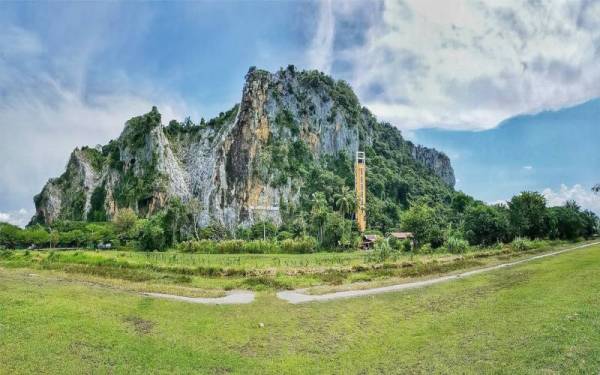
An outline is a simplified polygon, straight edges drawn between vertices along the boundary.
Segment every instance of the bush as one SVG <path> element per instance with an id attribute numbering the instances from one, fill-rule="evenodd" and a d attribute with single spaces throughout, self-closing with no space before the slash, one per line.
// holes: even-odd
<path id="1" fill-rule="evenodd" d="M 248 241 L 243 243 L 242 250 L 243 253 L 255 254 L 272 253 L 278 253 L 280 249 L 277 243 L 272 241 L 264 240 L 256 240 L 252 241 Z"/>
<path id="2" fill-rule="evenodd" d="M 284 253 L 292 253 L 297 254 L 312 253 L 316 251 L 317 243 L 316 239 L 314 237 L 306 236 L 299 239 L 289 239 L 282 241 L 281 246 L 281 251 Z"/>
<path id="3" fill-rule="evenodd" d="M 217 243 L 216 246 L 216 252 L 222 254 L 229 254 L 242 253 L 244 247 L 245 241 L 241 240 L 225 240 Z"/>
<path id="4" fill-rule="evenodd" d="M 512 241 L 511 246 L 513 250 L 522 251 L 528 250 L 534 247 L 531 241 L 525 238 L 517 237 Z"/>
<path id="5" fill-rule="evenodd" d="M 390 237 L 389 239 L 389 243 L 392 248 L 393 249 L 399 251 L 410 252 L 412 249 L 412 241 L 408 239 L 401 240 L 394 237 Z"/>
<path id="6" fill-rule="evenodd" d="M 158 220 L 152 219 L 148 220 L 148 219 L 141 220 L 141 222 L 139 225 L 138 236 L 137 240 L 138 240 L 139 247 L 143 250 L 164 250 L 166 243 L 166 239 L 164 231 L 158 222 Z"/>
<path id="7" fill-rule="evenodd" d="M 293 234 L 290 232 L 286 231 L 282 231 L 277 234 L 277 240 L 281 241 L 293 238 Z"/>
<path id="8" fill-rule="evenodd" d="M 446 242 L 446 247 L 449 253 L 461 253 L 465 252 L 468 248 L 468 242 L 460 238 L 456 237 L 449 237 Z"/>
<path id="9" fill-rule="evenodd" d="M 186 241 L 182 242 L 177 245 L 177 250 L 182 252 L 191 253 L 202 253 L 213 254 L 217 252 L 216 245 L 215 241 L 209 240 L 203 240 L 195 241 Z"/>

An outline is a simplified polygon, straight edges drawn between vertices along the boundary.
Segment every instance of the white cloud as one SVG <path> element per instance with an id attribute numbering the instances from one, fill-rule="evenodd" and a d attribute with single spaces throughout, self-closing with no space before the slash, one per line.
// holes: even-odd
<path id="1" fill-rule="evenodd" d="M 93 63 L 95 51 L 90 47 L 84 48 L 79 55 L 67 64 L 62 66 L 63 56 L 48 53 L 41 39 L 34 33 L 17 27 L 7 26 L 8 33 L 0 36 L 0 116 L 0 207 L 10 220 L 22 222 L 18 212 L 9 211 L 29 203 L 33 207 L 32 196 L 39 192 L 48 178 L 57 176 L 62 173 L 71 151 L 78 146 L 104 143 L 120 134 L 125 121 L 134 116 L 148 112 L 156 104 L 163 115 L 163 123 L 175 118 L 182 119 L 184 114 L 189 113 L 184 101 L 177 96 L 145 82 L 132 82 L 125 78 L 119 78 L 111 81 L 110 90 L 97 93 L 89 92 L 86 72 Z M 11 51 L 3 56 L 1 51 Z M 16 48 L 5 48 L 10 45 Z"/>
<path id="2" fill-rule="evenodd" d="M 555 191 L 550 188 L 545 188 L 542 192 L 547 201 L 548 206 L 559 206 L 564 205 L 565 202 L 569 200 L 574 200 L 584 209 L 588 209 L 600 215 L 600 194 L 595 194 L 589 189 L 584 188 L 581 184 L 576 184 L 571 187 L 562 184 L 559 190 Z"/>
<path id="3" fill-rule="evenodd" d="M 308 55 L 309 65 L 313 68 L 324 72 L 329 73 L 333 59 L 333 45 L 335 33 L 335 21 L 333 12 L 333 8 L 331 0 L 325 0 L 320 3 L 319 10 L 319 18 L 316 31 L 309 50 Z"/>
<path id="4" fill-rule="evenodd" d="M 523 169 L 529 171 L 533 170 L 533 166 L 529 165 L 525 165 L 527 166 L 523 166 Z"/>
<path id="5" fill-rule="evenodd" d="M 0 212 L 0 222 L 4 222 L 23 227 L 28 223 L 33 214 L 33 211 L 29 211 L 23 208 L 15 211 L 4 212 Z"/>
<path id="6" fill-rule="evenodd" d="M 331 7 L 321 6 L 319 32 L 323 29 L 336 32 L 333 43 L 320 32 L 316 33 L 313 45 L 320 45 L 319 56 L 331 56 L 323 49 L 332 48 L 334 57 L 324 69 L 329 70 L 337 62 L 350 67 L 348 77 L 363 101 L 376 114 L 402 128 L 441 127 L 460 129 L 480 129 L 493 127 L 503 120 L 514 115 L 569 106 L 600 96 L 600 66 L 597 62 L 600 57 L 600 2 L 577 2 L 565 0 L 552 2 L 505 0 L 497 2 L 470 0 L 408 0 L 404 1 L 388 0 L 380 7 L 366 6 L 364 2 L 349 2 L 356 10 L 333 11 L 336 22 L 330 20 Z M 345 37 L 334 25 L 351 22 L 363 8 L 363 13 L 371 12 L 362 38 L 357 38 L 354 44 L 337 47 L 337 40 Z M 330 61 L 324 57 L 320 63 Z"/>

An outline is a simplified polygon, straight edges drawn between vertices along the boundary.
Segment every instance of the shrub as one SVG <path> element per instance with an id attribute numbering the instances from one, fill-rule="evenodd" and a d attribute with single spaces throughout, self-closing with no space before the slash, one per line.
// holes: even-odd
<path id="1" fill-rule="evenodd" d="M 433 251 L 432 247 L 429 243 L 425 243 L 424 245 L 420 247 L 418 252 L 424 254 L 429 254 L 433 253 Z"/>
<path id="2" fill-rule="evenodd" d="M 228 254 L 241 253 L 244 247 L 245 242 L 242 240 L 225 240 L 217 243 L 216 246 L 217 253 Z"/>
<path id="3" fill-rule="evenodd" d="M 153 219 L 148 220 L 148 219 L 141 220 L 141 221 L 138 233 L 138 241 L 139 247 L 143 250 L 164 250 L 166 244 L 166 240 L 164 231 L 161 227 L 157 220 Z"/>
<path id="4" fill-rule="evenodd" d="M 215 241 L 209 240 L 203 240 L 195 241 L 186 241 L 182 242 L 177 245 L 177 250 L 182 252 L 193 253 L 203 253 L 212 254 L 217 252 L 216 245 Z"/>
<path id="5" fill-rule="evenodd" d="M 314 237 L 307 236 L 297 239 L 289 239 L 282 241 L 281 246 L 281 251 L 284 253 L 294 253 L 298 254 L 302 253 L 312 253 L 316 251 L 317 243 L 316 239 Z"/>
<path id="6" fill-rule="evenodd" d="M 249 241 L 243 243 L 242 251 L 240 252 L 253 254 L 274 253 L 279 253 L 279 247 L 277 243 L 272 241 L 264 240 L 255 240 Z"/>
<path id="7" fill-rule="evenodd" d="M 393 252 L 393 250 L 388 241 L 377 241 L 376 243 L 375 241 L 375 245 L 373 248 L 373 256 L 374 260 L 378 262 L 382 262 L 388 259 L 389 259 Z"/>
<path id="8" fill-rule="evenodd" d="M 277 238 L 280 242 L 281 241 L 293 238 L 293 234 L 290 232 L 286 231 L 282 231 L 277 234 Z"/>
<path id="9" fill-rule="evenodd" d="M 531 241 L 525 238 L 517 237 L 512 241 L 511 246 L 514 250 L 520 251 L 524 251 L 533 248 L 533 245 Z"/>
<path id="10" fill-rule="evenodd" d="M 468 248 L 468 242 L 460 238 L 456 237 L 449 237 L 446 242 L 446 247 L 449 253 L 461 253 L 465 252 Z"/>
<path id="11" fill-rule="evenodd" d="M 408 252 L 412 250 L 412 241 L 408 239 L 401 240 L 394 237 L 390 237 L 389 239 L 389 243 L 391 247 L 395 250 L 401 251 Z"/>

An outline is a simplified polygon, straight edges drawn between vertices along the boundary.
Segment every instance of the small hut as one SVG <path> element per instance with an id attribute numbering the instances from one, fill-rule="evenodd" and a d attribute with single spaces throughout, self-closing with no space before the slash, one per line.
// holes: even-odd
<path id="1" fill-rule="evenodd" d="M 389 236 L 399 240 L 411 239 L 411 241 L 414 237 L 413 233 L 411 232 L 391 232 Z"/>
<path id="2" fill-rule="evenodd" d="M 374 234 L 365 234 L 367 235 L 363 235 L 363 239 L 361 248 L 364 250 L 368 250 L 372 248 L 375 243 L 378 239 L 378 236 Z"/>

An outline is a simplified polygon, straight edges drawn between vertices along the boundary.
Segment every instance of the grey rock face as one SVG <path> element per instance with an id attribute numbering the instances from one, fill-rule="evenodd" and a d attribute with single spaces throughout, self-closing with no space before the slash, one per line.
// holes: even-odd
<path id="1" fill-rule="evenodd" d="M 130 120 L 119 138 L 100 150 L 75 150 L 64 173 L 59 179 L 51 179 L 35 199 L 37 213 L 33 221 L 51 223 L 58 219 L 84 219 L 93 208 L 91 203 L 93 191 L 104 192 L 104 209 L 109 220 L 120 207 L 130 206 L 143 215 L 150 214 L 163 207 L 169 197 L 179 197 L 185 202 L 197 202 L 197 220 L 201 226 L 217 222 L 229 228 L 263 219 L 281 222 L 282 218 L 277 208 L 282 204 L 297 204 L 304 181 L 292 175 L 283 174 L 275 166 L 288 161 L 291 148 L 298 146 L 307 147 L 309 154 L 317 161 L 325 155 L 344 153 L 352 159 L 361 146 L 371 145 L 373 141 L 370 126 L 376 119 L 361 108 L 349 87 L 316 72 L 298 72 L 290 68 L 274 73 L 251 69 L 247 75 L 240 104 L 231 111 L 208 123 L 177 130 L 162 125 L 158 111 Z M 412 157 L 452 188 L 455 182 L 450 160 L 443 153 L 404 141 Z M 75 214 L 74 205 L 82 203 L 80 215 Z M 72 196 L 78 196 L 79 202 L 74 202 Z"/>
<path id="2" fill-rule="evenodd" d="M 455 183 L 455 178 L 453 169 L 449 158 L 445 154 L 433 149 L 425 147 L 419 145 L 415 146 L 411 144 L 411 154 L 414 159 L 427 167 L 436 175 L 440 178 L 449 186 L 454 187 Z"/>

